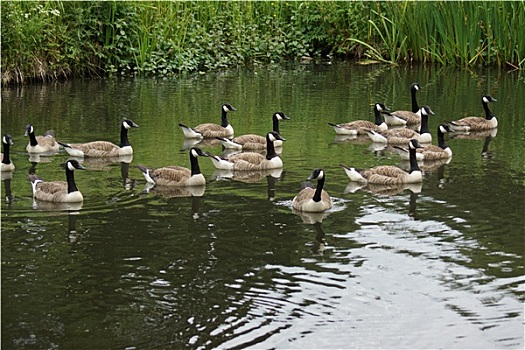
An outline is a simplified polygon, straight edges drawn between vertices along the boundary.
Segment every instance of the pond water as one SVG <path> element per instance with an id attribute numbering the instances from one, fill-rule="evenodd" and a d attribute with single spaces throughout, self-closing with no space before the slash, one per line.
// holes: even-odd
<path id="1" fill-rule="evenodd" d="M 17 167 L 11 178 L 2 176 L 2 349 L 293 348 L 523 348 L 525 163 L 522 149 L 525 138 L 525 114 L 518 109 L 525 94 L 524 79 L 517 74 L 493 70 L 472 71 L 423 67 L 356 66 L 351 64 L 309 65 L 253 71 L 243 70 L 166 80 L 148 79 L 83 80 L 2 90 L 2 132 L 13 135 L 12 159 Z M 397 154 L 375 147 L 368 139 L 340 140 L 328 123 L 372 118 L 372 103 L 382 102 L 392 109 L 410 109 L 410 83 L 419 82 L 418 102 L 434 109 L 429 121 L 432 134 L 441 122 L 469 115 L 482 115 L 481 96 L 487 92 L 499 101 L 489 105 L 499 120 L 498 133 L 445 138 L 455 154 L 449 163 L 426 167 L 422 186 L 402 188 L 359 188 L 350 183 L 339 163 L 365 168 L 379 164 L 402 165 Z M 237 135 L 252 133 L 263 134 L 270 130 L 272 113 L 282 111 L 292 119 L 279 124 L 285 142 L 282 149 L 283 171 L 233 178 L 216 173 L 209 158 L 198 159 L 207 182 L 204 192 L 196 195 L 148 187 L 136 164 L 158 167 L 166 165 L 189 165 L 187 146 L 178 123 L 192 125 L 220 121 L 220 107 L 226 101 L 238 109 L 228 115 Z M 52 128 L 61 142 L 108 140 L 118 143 L 120 120 L 126 116 L 141 126 L 128 134 L 134 149 L 133 159 L 106 161 L 84 159 L 85 170 L 74 175 L 85 202 L 74 211 L 33 201 L 27 174 L 34 171 L 46 180 L 63 180 L 67 154 L 30 158 L 25 150 L 24 126 L 32 122 L 38 134 Z M 325 188 L 335 201 L 335 207 L 322 217 L 298 215 L 291 210 L 291 201 L 310 172 L 320 166 L 327 174 Z M 221 155 L 221 145 L 203 144 L 204 151 Z"/>

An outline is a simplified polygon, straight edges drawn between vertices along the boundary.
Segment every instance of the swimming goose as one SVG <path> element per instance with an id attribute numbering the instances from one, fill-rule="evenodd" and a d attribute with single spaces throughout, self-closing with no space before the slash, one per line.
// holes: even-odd
<path id="1" fill-rule="evenodd" d="M 246 152 L 232 155 L 227 160 L 214 155 L 208 154 L 212 162 L 216 169 L 245 171 L 250 170 L 260 170 L 281 168 L 283 164 L 282 160 L 277 154 L 275 150 L 274 143 L 277 140 L 283 140 L 279 133 L 273 131 L 266 134 L 266 139 L 267 149 L 266 156 L 255 152 Z"/>
<path id="2" fill-rule="evenodd" d="M 432 137 L 429 131 L 428 124 L 428 115 L 434 115 L 434 112 L 427 106 L 423 106 L 417 113 L 421 119 L 421 127 L 419 133 L 411 129 L 404 128 L 390 129 L 385 131 L 379 132 L 372 130 L 367 133 L 372 140 L 372 141 L 377 143 L 400 144 L 406 144 L 412 139 L 416 139 L 420 142 L 424 143 L 428 143 L 432 142 Z"/>
<path id="3" fill-rule="evenodd" d="M 351 122 L 338 124 L 334 124 L 329 122 L 328 124 L 334 128 L 336 134 L 341 135 L 362 135 L 366 134 L 369 130 L 384 131 L 388 129 L 387 124 L 383 120 L 381 113 L 389 111 L 388 107 L 383 104 L 379 103 L 375 103 L 373 108 L 375 117 L 375 123 L 368 121 L 362 120 L 358 120 Z"/>
<path id="4" fill-rule="evenodd" d="M 4 172 L 9 172 L 14 171 L 15 167 L 13 163 L 10 158 L 10 146 L 14 144 L 11 137 L 8 133 L 2 136 L 3 151 L 1 165 L 1 171 Z"/>
<path id="5" fill-rule="evenodd" d="M 168 166 L 156 169 L 151 169 L 139 164 L 138 166 L 148 183 L 155 184 L 161 186 L 175 186 L 179 187 L 196 186 L 202 186 L 206 184 L 205 176 L 201 173 L 198 161 L 198 156 L 208 156 L 199 148 L 193 147 L 189 152 L 190 164 L 191 170 L 185 167 L 177 166 Z"/>
<path id="6" fill-rule="evenodd" d="M 226 149 L 245 150 L 251 150 L 266 149 L 266 138 L 263 136 L 252 134 L 247 134 L 245 135 L 239 136 L 232 139 L 231 140 L 226 138 L 218 137 L 217 138 Z M 279 120 L 289 120 L 290 118 L 281 112 L 277 112 L 272 115 L 273 125 L 273 131 L 280 133 L 279 132 Z M 281 147 L 284 139 L 274 141 L 274 147 Z"/>
<path id="7" fill-rule="evenodd" d="M 332 208 L 332 201 L 328 193 L 323 189 L 325 181 L 325 175 L 323 170 L 317 167 L 306 180 L 313 180 L 317 179 L 317 187 L 315 190 L 312 184 L 308 182 L 302 184 L 302 190 L 293 198 L 292 205 L 293 209 L 306 212 L 322 212 Z"/>
<path id="8" fill-rule="evenodd" d="M 452 150 L 445 144 L 444 134 L 451 131 L 448 125 L 444 124 L 438 125 L 437 131 L 438 145 L 425 145 L 420 148 L 416 149 L 416 160 L 428 160 L 432 161 L 435 160 L 446 159 L 452 157 Z M 405 148 L 397 146 L 393 147 L 397 149 L 401 159 L 405 160 L 409 160 L 409 151 Z"/>
<path id="9" fill-rule="evenodd" d="M 51 130 L 46 131 L 43 136 L 35 136 L 34 127 L 30 124 L 26 126 L 26 130 L 24 136 L 29 136 L 29 143 L 26 148 L 27 153 L 37 153 L 54 152 L 59 150 L 59 144 L 55 140 L 54 136 L 54 132 Z"/>
<path id="10" fill-rule="evenodd" d="M 410 89 L 411 93 L 412 109 L 411 111 L 403 110 L 396 111 L 389 113 L 385 113 L 385 121 L 387 125 L 391 126 L 395 125 L 418 124 L 421 122 L 421 118 L 417 113 L 420 109 L 417 102 L 416 97 L 416 93 L 420 88 L 419 83 L 412 83 Z"/>
<path id="11" fill-rule="evenodd" d="M 233 128 L 227 119 L 227 112 L 232 111 L 237 111 L 234 107 L 227 103 L 222 105 L 222 121 L 220 125 L 219 124 L 209 123 L 201 124 L 193 128 L 187 126 L 181 123 L 178 125 L 181 127 L 184 134 L 185 138 L 195 139 L 223 137 L 229 137 L 233 136 L 234 132 Z"/>
<path id="12" fill-rule="evenodd" d="M 421 147 L 417 139 L 413 139 L 409 141 L 410 165 L 409 173 L 395 166 L 378 166 L 368 169 L 363 170 L 350 167 L 341 164 L 347 175 L 351 181 L 390 185 L 406 183 L 416 183 L 422 181 L 422 174 L 416 159 L 416 149 Z"/>
<path id="13" fill-rule="evenodd" d="M 467 117 L 454 121 L 449 122 L 452 131 L 461 131 L 465 132 L 487 130 L 496 128 L 498 126 L 498 122 L 496 116 L 492 114 L 488 106 L 488 102 L 494 102 L 498 101 L 489 95 L 484 95 L 482 98 L 482 103 L 485 113 L 485 118 L 481 117 Z"/>
<path id="14" fill-rule="evenodd" d="M 69 155 L 76 157 L 115 157 L 133 155 L 133 150 L 128 139 L 128 130 L 131 128 L 138 128 L 139 126 L 130 119 L 124 119 L 121 124 L 120 143 L 118 146 L 108 141 L 96 141 L 85 143 L 70 144 L 59 142 L 60 145 L 62 145 Z"/>
<path id="15" fill-rule="evenodd" d="M 71 159 L 66 162 L 65 166 L 66 178 L 67 182 L 60 181 L 46 182 L 39 176 L 34 174 L 28 175 L 28 180 L 32 183 L 33 197 L 36 199 L 51 202 L 72 203 L 81 202 L 83 201 L 83 197 L 76 185 L 74 178 L 74 169 L 84 170 L 87 169 L 80 165 L 78 161 L 73 159 Z"/>

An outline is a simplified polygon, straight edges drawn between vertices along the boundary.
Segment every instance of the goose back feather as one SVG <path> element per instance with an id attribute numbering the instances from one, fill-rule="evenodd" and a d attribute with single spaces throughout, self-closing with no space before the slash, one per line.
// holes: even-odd
<path id="1" fill-rule="evenodd" d="M 420 142 L 424 143 L 428 143 L 432 142 L 432 137 L 429 131 L 428 124 L 428 116 L 435 113 L 427 106 L 423 106 L 418 112 L 418 114 L 421 118 L 421 125 L 420 132 L 406 128 L 390 129 L 385 131 L 379 132 L 372 130 L 368 132 L 369 137 L 374 141 L 372 142 L 392 144 L 407 144 L 412 139 L 416 139 Z"/>

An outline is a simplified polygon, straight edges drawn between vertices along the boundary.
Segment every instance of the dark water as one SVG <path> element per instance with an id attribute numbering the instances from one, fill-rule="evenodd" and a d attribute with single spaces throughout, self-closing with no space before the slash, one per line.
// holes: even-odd
<path id="1" fill-rule="evenodd" d="M 281 69 L 222 73 L 172 80 L 89 80 L 2 90 L 2 133 L 10 133 L 15 141 L 12 157 L 17 167 L 11 179 L 2 182 L 2 349 L 248 348 L 523 348 L 525 163 L 523 154 L 525 118 L 520 107 L 525 93 L 525 82 L 517 74 L 491 70 L 463 71 L 418 67 L 410 68 L 342 65 L 310 66 Z M 359 189 L 350 184 L 339 163 L 363 167 L 381 164 L 401 164 L 396 154 L 372 148 L 369 140 L 338 140 L 327 123 L 371 118 L 373 102 L 383 102 L 394 110 L 410 108 L 408 87 L 414 81 L 420 82 L 419 104 L 429 104 L 436 114 L 429 120 L 432 132 L 441 121 L 483 113 L 480 98 L 487 91 L 499 101 L 490 105 L 500 122 L 496 137 L 446 138 L 454 153 L 451 163 L 427 168 L 421 188 Z M 227 101 L 239 110 L 229 115 L 237 134 L 267 132 L 271 127 L 271 115 L 280 109 L 293 119 L 280 123 L 284 138 L 282 172 L 234 179 L 217 176 L 209 159 L 200 158 L 201 168 L 208 182 L 203 195 L 195 198 L 175 191 L 149 190 L 136 164 L 157 167 L 174 164 L 190 166 L 179 122 L 190 125 L 219 121 L 220 105 Z M 26 174 L 31 170 L 48 180 L 64 180 L 65 153 L 31 160 L 25 152 L 24 125 L 32 122 L 38 134 L 52 128 L 60 141 L 79 142 L 101 139 L 117 142 L 121 117 L 132 118 L 140 127 L 129 132 L 134 151 L 132 163 L 84 161 L 88 171 L 76 173 L 77 184 L 85 196 L 82 208 L 72 213 L 33 202 Z M 317 217 L 302 217 L 291 212 L 290 204 L 301 183 L 316 166 L 327 171 L 327 189 L 336 203 L 320 224 Z M 210 145 L 202 148 L 219 155 L 221 147 Z"/>

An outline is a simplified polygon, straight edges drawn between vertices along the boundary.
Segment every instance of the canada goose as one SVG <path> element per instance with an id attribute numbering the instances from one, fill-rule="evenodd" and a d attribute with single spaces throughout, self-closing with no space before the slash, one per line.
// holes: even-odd
<path id="1" fill-rule="evenodd" d="M 27 153 L 36 153 L 55 152 L 59 150 L 59 144 L 55 140 L 54 136 L 54 132 L 51 130 L 46 131 L 43 136 L 35 136 L 34 127 L 30 124 L 26 126 L 26 130 L 24 136 L 29 136 L 29 143 L 26 148 Z"/>
<path id="2" fill-rule="evenodd" d="M 247 134 L 245 135 L 239 136 L 232 139 L 231 140 L 226 138 L 218 137 L 217 138 L 226 149 L 245 150 L 251 150 L 266 149 L 266 138 L 263 136 L 252 134 Z M 281 112 L 277 112 L 272 115 L 273 125 L 273 131 L 280 133 L 279 132 L 279 120 L 289 120 L 290 118 Z M 283 140 L 274 140 L 274 147 L 281 147 L 283 143 L 284 138 Z"/>
<path id="3" fill-rule="evenodd" d="M 216 169 L 245 171 L 252 170 L 260 170 L 281 168 L 284 165 L 281 159 L 277 154 L 274 145 L 274 140 L 283 140 L 279 133 L 273 131 L 266 134 L 267 149 L 266 156 L 255 152 L 246 152 L 232 155 L 227 160 L 214 155 L 208 154 L 212 162 Z"/>
<path id="4" fill-rule="evenodd" d="M 387 124 L 383 120 L 381 113 L 384 112 L 389 111 L 388 107 L 381 103 L 375 103 L 373 109 L 375 117 L 375 123 L 369 121 L 361 120 L 352 121 L 347 123 L 335 124 L 329 122 L 328 124 L 334 128 L 336 134 L 341 135 L 362 135 L 366 134 L 369 130 L 384 131 L 388 129 Z"/>
<path id="5" fill-rule="evenodd" d="M 434 112 L 427 106 L 423 106 L 417 113 L 421 118 L 421 127 L 419 133 L 411 129 L 404 128 L 392 129 L 380 132 L 370 130 L 368 134 L 372 141 L 377 143 L 400 144 L 404 144 L 408 143 L 410 139 L 416 139 L 420 142 L 424 143 L 428 143 L 432 142 L 432 137 L 429 131 L 428 124 L 428 115 L 434 115 Z"/>
<path id="6" fill-rule="evenodd" d="M 180 122 L 179 126 L 181 127 L 184 134 L 185 138 L 195 139 L 223 137 L 229 137 L 233 136 L 234 132 L 233 128 L 227 119 L 227 112 L 232 111 L 236 111 L 236 108 L 227 103 L 222 105 L 222 121 L 220 125 L 219 124 L 209 123 L 201 124 L 193 128 L 188 127 Z"/>
<path id="7" fill-rule="evenodd" d="M 116 157 L 130 155 L 134 153 L 128 139 L 128 130 L 131 128 L 138 128 L 139 126 L 130 119 L 124 119 L 121 124 L 120 143 L 118 146 L 108 141 L 94 141 L 86 143 L 69 144 L 60 142 L 58 143 L 64 147 L 68 154 L 74 157 Z"/>
<path id="8" fill-rule="evenodd" d="M 2 136 L 3 151 L 1 165 L 1 171 L 4 172 L 9 172 L 14 171 L 15 167 L 13 163 L 10 158 L 10 146 L 14 144 L 11 137 L 8 133 Z"/>
<path id="9" fill-rule="evenodd" d="M 39 176 L 32 174 L 28 175 L 28 180 L 32 183 L 33 197 L 36 199 L 44 201 L 53 202 L 71 203 L 83 201 L 83 196 L 76 186 L 74 178 L 74 170 L 77 169 L 83 170 L 87 169 L 80 165 L 77 160 L 71 159 L 66 162 L 65 166 L 66 178 L 67 182 L 60 181 L 46 182 Z"/>
<path id="10" fill-rule="evenodd" d="M 466 132 L 473 131 L 477 131 L 493 129 L 498 126 L 498 122 L 496 116 L 492 114 L 488 106 L 488 102 L 494 102 L 498 101 L 489 95 L 484 95 L 482 98 L 482 103 L 485 113 L 485 118 L 481 117 L 467 117 L 457 120 L 449 122 L 450 126 L 453 132 L 460 131 Z"/>
<path id="11" fill-rule="evenodd" d="M 189 152 L 190 164 L 191 170 L 185 167 L 177 166 L 168 166 L 156 169 L 150 169 L 142 165 L 138 165 L 145 178 L 148 183 L 155 184 L 161 186 L 175 186 L 179 187 L 196 186 L 202 186 L 206 184 L 205 176 L 201 173 L 198 161 L 198 156 L 208 156 L 199 148 L 192 148 Z"/>
<path id="12" fill-rule="evenodd" d="M 421 118 L 417 113 L 420 109 L 417 102 L 416 97 L 416 93 L 420 88 L 419 83 L 412 83 L 410 89 L 411 93 L 412 109 L 411 111 L 403 110 L 396 111 L 389 113 L 385 113 L 385 121 L 387 125 L 395 125 L 418 124 L 421 122 Z"/>
<path id="13" fill-rule="evenodd" d="M 451 130 L 448 125 L 444 124 L 438 125 L 437 131 L 438 145 L 424 145 L 423 147 L 416 150 L 416 160 L 429 160 L 431 161 L 440 159 L 444 159 L 452 157 L 452 150 L 446 145 L 444 137 L 444 133 L 451 132 Z M 405 160 L 409 160 L 409 151 L 405 148 L 397 146 L 393 147 L 397 149 L 401 159 Z"/>
<path id="14" fill-rule="evenodd" d="M 422 147 L 416 139 L 409 140 L 410 164 L 410 170 L 407 172 L 395 166 L 378 166 L 368 169 L 361 170 L 359 169 L 349 167 L 342 164 L 341 165 L 350 179 L 352 181 L 390 185 L 406 183 L 414 183 L 422 181 L 422 174 L 420 169 L 418 166 L 416 158 L 416 149 Z"/>
<path id="15" fill-rule="evenodd" d="M 322 212 L 332 208 L 332 201 L 328 193 L 323 189 L 325 181 L 325 175 L 323 170 L 319 168 L 313 170 L 311 174 L 306 180 L 313 180 L 317 179 L 317 187 L 315 190 L 312 184 L 308 182 L 303 183 L 301 191 L 293 198 L 292 205 L 293 209 L 308 212 Z"/>

